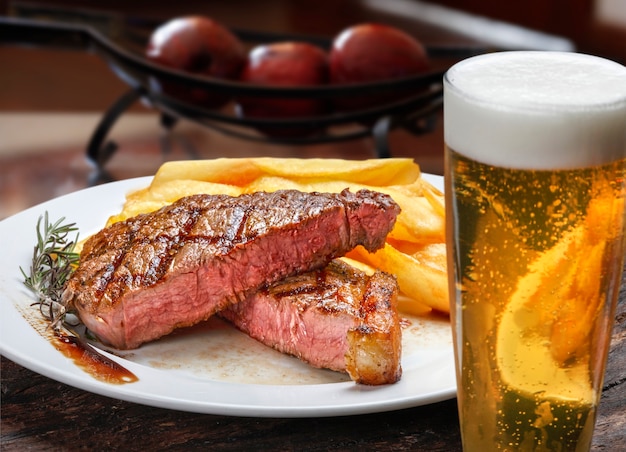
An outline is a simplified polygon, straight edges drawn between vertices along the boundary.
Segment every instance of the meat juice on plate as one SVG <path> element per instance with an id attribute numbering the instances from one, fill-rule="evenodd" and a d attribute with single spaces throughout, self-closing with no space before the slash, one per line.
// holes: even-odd
<path id="1" fill-rule="evenodd" d="M 456 219 L 449 224 L 448 237 L 455 237 L 449 262 L 456 275 L 452 313 L 456 344 L 459 403 L 463 441 L 466 450 L 586 450 L 590 447 L 604 371 L 624 255 L 624 242 L 626 183 L 625 135 L 620 127 L 626 119 L 626 87 L 621 86 L 622 102 L 605 108 L 602 100 L 587 113 L 561 102 L 557 92 L 551 109 L 574 112 L 576 129 L 572 131 L 572 121 L 552 121 L 551 117 L 533 106 L 520 114 L 492 105 L 470 105 L 470 111 L 493 128 L 459 125 L 456 118 L 467 117 L 469 101 L 449 88 L 446 107 L 451 113 L 446 134 L 446 176 L 447 214 Z M 551 64 L 543 54 L 535 54 L 523 64 Z M 492 96 L 494 80 L 480 79 Z M 531 142 L 528 152 L 518 152 L 517 144 Z M 599 143 L 594 149 L 587 149 L 590 142 Z M 557 61 L 568 56 L 557 54 Z"/>

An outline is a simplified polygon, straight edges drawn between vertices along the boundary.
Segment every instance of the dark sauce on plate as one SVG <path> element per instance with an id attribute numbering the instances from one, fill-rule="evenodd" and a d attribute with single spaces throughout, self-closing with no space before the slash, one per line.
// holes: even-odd
<path id="1" fill-rule="evenodd" d="M 49 322 L 42 317 L 32 315 L 31 306 L 27 309 L 16 304 L 17 309 L 34 330 L 50 343 L 53 347 L 70 360 L 79 368 L 95 379 L 110 384 L 120 384 L 133 383 L 139 380 L 137 376 L 116 362 L 108 358 L 76 333 L 68 334 L 61 331 L 54 331 L 49 326 Z"/>
<path id="2" fill-rule="evenodd" d="M 55 331 L 54 336 L 50 337 L 52 345 L 65 356 L 73 361 L 77 366 L 97 380 L 112 384 L 121 384 L 132 383 L 138 381 L 137 376 L 116 362 L 106 357 L 80 338 Z"/>

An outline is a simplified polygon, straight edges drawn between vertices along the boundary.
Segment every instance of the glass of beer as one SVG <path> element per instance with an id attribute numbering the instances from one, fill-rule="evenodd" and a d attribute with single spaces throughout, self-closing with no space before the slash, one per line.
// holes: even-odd
<path id="1" fill-rule="evenodd" d="M 447 242 L 451 311 L 457 372 L 459 416 L 464 450 L 581 451 L 590 449 L 624 262 L 626 194 L 626 67 L 595 56 L 564 52 L 516 51 L 481 55 L 456 63 L 444 76 L 444 117 Z"/>

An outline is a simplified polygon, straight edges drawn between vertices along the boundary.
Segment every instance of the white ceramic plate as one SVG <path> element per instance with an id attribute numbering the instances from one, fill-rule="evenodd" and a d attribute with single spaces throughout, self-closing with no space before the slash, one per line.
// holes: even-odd
<path id="1" fill-rule="evenodd" d="M 138 377 L 138 382 L 123 384 L 111 384 L 95 379 L 54 348 L 41 333 L 39 309 L 32 306 L 33 296 L 25 287 L 19 267 L 28 268 L 36 238 L 36 222 L 47 210 L 52 222 L 64 216 L 68 222 L 76 222 L 83 238 L 100 229 L 110 215 L 120 211 L 126 195 L 131 190 L 147 186 L 151 179 L 146 177 L 111 183 L 79 191 L 47 202 L 24 211 L 0 222 L 3 254 L 0 264 L 0 352 L 6 357 L 27 368 L 58 381 L 98 394 L 147 405 L 186 411 L 225 415 L 268 417 L 310 417 L 350 415 L 386 411 L 428 404 L 456 397 L 456 389 L 452 343 L 449 322 L 441 318 L 411 318 L 409 327 L 403 329 L 403 377 L 399 383 L 377 387 L 356 385 L 340 373 L 315 369 L 263 346 L 218 320 L 185 330 L 131 352 L 109 356 Z M 442 187 L 442 177 L 425 175 L 435 186 Z"/>

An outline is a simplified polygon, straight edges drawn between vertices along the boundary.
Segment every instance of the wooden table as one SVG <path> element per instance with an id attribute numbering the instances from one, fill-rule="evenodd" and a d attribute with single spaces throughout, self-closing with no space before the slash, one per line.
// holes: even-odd
<path id="1" fill-rule="evenodd" d="M 331 418 L 287 419 L 231 417 L 180 412 L 150 407 L 99 396 L 49 379 L 2 357 L 1 366 L 1 450 L 101 450 L 114 449 L 145 450 L 172 449 L 245 450 L 412 450 L 453 451 L 461 449 L 456 402 L 452 400 L 425 406 L 384 413 Z M 85 145 L 102 112 L 126 87 L 109 72 L 105 64 L 92 56 L 32 49 L 0 48 L 0 61 L 5 69 L 0 77 L 0 219 L 38 203 L 92 184 L 93 168 L 84 160 Z M 156 112 L 139 105 L 121 119 L 112 134 L 120 149 L 107 166 L 109 177 L 119 179 L 152 174 L 163 161 L 182 158 L 260 155 L 314 157 L 368 158 L 374 154 L 371 140 L 302 147 L 253 144 L 221 135 L 184 121 L 167 135 L 159 128 Z M 616 316 L 610 355 L 594 441 L 594 450 L 621 450 L 626 444 L 626 403 L 624 382 L 626 378 L 626 287 L 624 283 Z M 425 171 L 440 174 L 442 169 L 442 132 L 440 124 L 431 135 L 416 137 L 400 130 L 389 136 L 394 155 L 414 157 Z M 291 24 L 313 34 L 323 32 L 322 21 L 312 22 L 302 18 L 307 14 L 326 18 L 312 3 L 307 3 L 309 10 L 289 9 Z M 423 28 L 430 42 L 449 42 L 455 39 L 431 26 Z M 256 9 L 251 16 L 225 13 L 224 18 L 240 21 L 239 26 L 248 27 L 262 12 Z M 344 9 L 331 15 L 330 26 L 337 27 L 356 19 Z M 267 10 L 276 12 L 278 3 L 285 5 L 290 2 L 267 2 Z M 353 8 L 349 11 L 361 20 L 369 17 L 364 13 Z M 411 19 L 403 18 L 399 22 L 406 26 Z M 342 2 L 330 2 L 336 10 Z"/>

